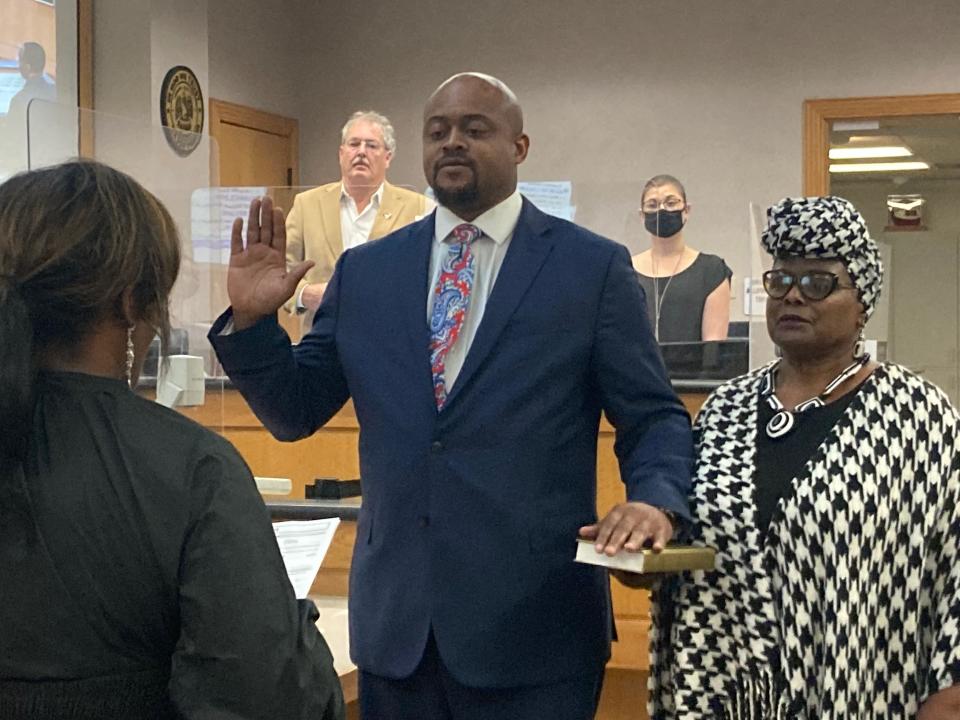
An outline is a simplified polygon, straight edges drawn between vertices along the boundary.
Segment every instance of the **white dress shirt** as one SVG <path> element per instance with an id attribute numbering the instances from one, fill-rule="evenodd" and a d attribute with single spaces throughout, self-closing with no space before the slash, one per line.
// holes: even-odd
<path id="1" fill-rule="evenodd" d="M 482 319 L 486 304 L 492 291 L 514 232 L 522 207 L 522 197 L 517 190 L 511 196 L 470 222 L 484 233 L 471 244 L 471 251 L 474 256 L 474 279 L 467 312 L 457 340 L 446 355 L 444 373 L 445 383 L 448 390 L 453 387 Z M 427 309 L 427 321 L 429 325 L 434 299 L 434 292 L 442 270 L 442 260 L 449 253 L 448 237 L 454 228 L 466 222 L 445 207 L 437 205 L 434 238 L 431 252 Z"/>
<path id="2" fill-rule="evenodd" d="M 355 200 L 346 190 L 345 186 L 341 182 L 340 205 L 340 224 L 342 245 L 344 250 L 362 245 L 368 240 L 381 204 L 384 187 L 383 182 L 377 189 L 362 212 L 358 212 Z M 305 286 L 297 296 L 296 306 L 299 311 L 305 308 L 302 299 Z"/>
<path id="3" fill-rule="evenodd" d="M 340 204 L 340 223 L 342 243 L 344 250 L 359 246 L 368 240 L 381 204 L 384 187 L 382 182 L 362 212 L 358 212 L 355 200 L 346 190 L 345 186 L 341 185 Z"/>

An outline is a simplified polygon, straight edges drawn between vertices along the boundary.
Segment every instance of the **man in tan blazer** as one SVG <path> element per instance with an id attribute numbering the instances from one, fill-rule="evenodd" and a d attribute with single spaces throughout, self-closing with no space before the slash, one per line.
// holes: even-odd
<path id="1" fill-rule="evenodd" d="M 311 259 L 315 264 L 298 286 L 297 291 L 285 306 L 290 313 L 306 313 L 304 326 L 308 327 L 334 269 L 338 257 L 344 250 L 382 237 L 430 212 L 435 204 L 421 194 L 392 185 L 384 179 L 396 148 L 393 126 L 385 116 L 371 111 L 361 111 L 353 114 L 342 129 L 339 157 L 341 181 L 320 186 L 297 195 L 286 221 L 288 265 Z"/>

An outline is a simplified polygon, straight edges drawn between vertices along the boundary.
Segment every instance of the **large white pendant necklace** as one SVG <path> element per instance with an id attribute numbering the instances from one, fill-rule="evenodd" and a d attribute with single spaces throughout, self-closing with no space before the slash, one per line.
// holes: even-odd
<path id="1" fill-rule="evenodd" d="M 773 416 L 766 425 L 765 432 L 770 439 L 778 439 L 790 433 L 796 426 L 796 416 L 812 408 L 817 408 L 825 406 L 827 397 L 845 381 L 858 373 L 870 360 L 870 353 L 864 353 L 829 382 L 820 394 L 798 404 L 793 411 L 787 410 L 775 393 L 775 377 L 779 362 L 774 365 L 766 372 L 761 390 L 761 397 L 764 397 L 769 407 L 775 411 Z"/>

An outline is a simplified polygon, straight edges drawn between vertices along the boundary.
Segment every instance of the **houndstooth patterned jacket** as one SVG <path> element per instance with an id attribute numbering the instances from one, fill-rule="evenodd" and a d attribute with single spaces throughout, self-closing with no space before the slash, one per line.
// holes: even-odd
<path id="1" fill-rule="evenodd" d="M 724 385 L 709 397 L 695 423 L 698 460 L 692 499 L 697 541 L 717 548 L 717 570 L 687 574 L 663 583 L 655 592 L 651 645 L 650 714 L 655 720 L 823 718 L 870 720 L 913 717 L 927 695 L 960 681 L 960 453 L 958 413 L 940 390 L 898 365 L 886 364 L 876 369 L 793 484 L 793 493 L 782 500 L 765 534 L 756 529 L 753 487 L 757 408 L 763 367 Z"/>

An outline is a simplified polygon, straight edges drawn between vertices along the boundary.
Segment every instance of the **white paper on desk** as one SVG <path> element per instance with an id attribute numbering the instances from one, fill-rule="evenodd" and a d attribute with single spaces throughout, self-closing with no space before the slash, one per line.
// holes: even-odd
<path id="1" fill-rule="evenodd" d="M 339 517 L 319 520 L 278 522 L 273 524 L 274 530 L 280 551 L 291 583 L 298 599 L 306 598 L 323 560 L 329 548 L 340 521 Z"/>

